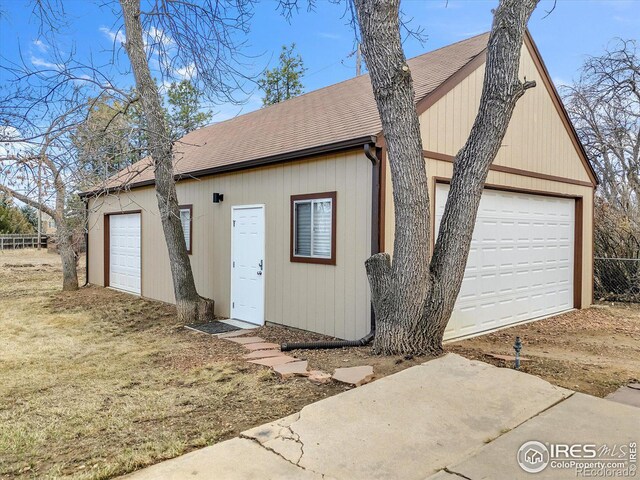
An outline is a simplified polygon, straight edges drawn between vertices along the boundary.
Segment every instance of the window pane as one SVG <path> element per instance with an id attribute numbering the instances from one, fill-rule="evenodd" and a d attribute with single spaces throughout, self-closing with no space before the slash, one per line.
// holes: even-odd
<path id="1" fill-rule="evenodd" d="M 313 256 L 331 258 L 331 236 L 332 204 L 330 200 L 314 201 L 313 208 Z"/>
<path id="2" fill-rule="evenodd" d="M 311 202 L 295 203 L 295 255 L 306 256 L 311 256 Z"/>
<path id="3" fill-rule="evenodd" d="M 191 223 L 191 213 L 190 209 L 180 209 L 180 218 L 182 226 L 184 233 L 185 241 L 187 249 L 191 248 L 190 247 Z"/>

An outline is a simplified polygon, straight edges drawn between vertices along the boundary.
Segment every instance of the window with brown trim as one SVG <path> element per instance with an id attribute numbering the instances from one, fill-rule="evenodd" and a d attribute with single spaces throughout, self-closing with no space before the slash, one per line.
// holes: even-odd
<path id="1" fill-rule="evenodd" d="M 193 218 L 192 220 L 193 206 L 191 205 L 179 205 L 180 214 L 180 218 L 182 225 L 183 230 L 188 254 L 192 254 L 192 234 Z"/>
<path id="2" fill-rule="evenodd" d="M 290 260 L 294 262 L 328 264 L 335 265 L 336 235 L 336 192 L 319 193 L 298 195 L 291 195 L 291 227 Z"/>

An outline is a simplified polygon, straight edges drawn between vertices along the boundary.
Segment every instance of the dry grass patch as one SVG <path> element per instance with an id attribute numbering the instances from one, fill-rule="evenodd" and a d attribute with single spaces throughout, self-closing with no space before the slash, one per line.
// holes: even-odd
<path id="1" fill-rule="evenodd" d="M 0 255 L 0 337 L 3 341 L 0 357 L 0 478 L 109 478 L 236 435 L 244 429 L 291 414 L 307 404 L 343 390 L 336 384 L 317 386 L 303 380 L 280 382 L 267 370 L 240 360 L 243 349 L 238 345 L 186 330 L 176 323 L 174 307 L 91 286 L 72 293 L 58 292 L 61 273 L 58 257 L 42 253 L 16 252 Z"/>

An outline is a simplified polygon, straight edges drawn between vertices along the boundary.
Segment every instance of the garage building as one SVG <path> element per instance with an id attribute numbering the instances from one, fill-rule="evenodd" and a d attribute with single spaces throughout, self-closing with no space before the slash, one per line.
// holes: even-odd
<path id="1" fill-rule="evenodd" d="M 364 268 L 366 257 L 383 250 L 393 254 L 394 225 L 391 181 L 381 127 L 367 74 L 192 132 L 175 145 L 175 166 L 182 224 L 199 293 L 216 301 L 216 314 L 259 324 L 271 322 L 347 339 L 361 338 L 370 330 L 372 321 L 369 289 Z M 519 101 L 502 146 L 490 172 L 480 207 L 464 281 L 445 339 L 460 338 L 590 305 L 592 300 L 593 195 L 597 180 L 533 41 L 528 33 L 521 54 L 520 76 L 538 83 Z M 150 159 L 144 159 L 114 176 L 105 190 L 86 193 L 89 211 L 89 282 L 154 299 L 174 302 L 169 262 L 157 208 Z M 447 195 L 455 155 L 467 138 L 480 101 L 488 33 L 409 59 L 415 87 L 432 208 L 433 228 L 437 231 Z"/>

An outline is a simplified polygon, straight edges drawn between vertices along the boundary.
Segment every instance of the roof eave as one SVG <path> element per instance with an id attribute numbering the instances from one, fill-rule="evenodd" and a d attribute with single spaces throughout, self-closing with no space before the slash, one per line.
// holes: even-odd
<path id="1" fill-rule="evenodd" d="M 376 135 L 367 135 L 360 137 L 307 148 L 279 154 L 226 165 L 177 174 L 173 177 L 177 181 L 182 180 L 199 178 L 222 173 L 226 173 L 265 166 L 296 160 L 301 160 L 313 156 L 347 150 L 362 146 L 366 144 L 376 144 Z M 151 179 L 113 187 L 105 188 L 79 193 L 80 198 L 84 198 L 114 193 L 152 185 L 155 185 L 155 180 Z"/>

